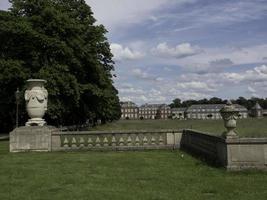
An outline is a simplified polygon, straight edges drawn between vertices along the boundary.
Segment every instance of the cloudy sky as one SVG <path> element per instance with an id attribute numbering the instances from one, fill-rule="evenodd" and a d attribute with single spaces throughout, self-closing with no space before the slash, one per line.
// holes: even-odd
<path id="1" fill-rule="evenodd" d="M 267 97 L 267 0 L 140 0 L 136 1 L 130 0 L 86 0 L 93 10 L 97 23 L 105 25 L 109 32 L 107 36 L 111 44 L 111 48 L 116 62 L 115 69 L 116 78 L 114 78 L 115 85 L 119 92 L 120 99 L 124 101 L 131 100 L 138 104 L 149 103 L 170 103 L 174 98 L 191 99 L 209 98 L 215 96 L 222 98 L 236 98 L 240 96 L 248 97 Z M 7 0 L 0 0 L 0 8 L 5 10 L 9 7 Z"/>

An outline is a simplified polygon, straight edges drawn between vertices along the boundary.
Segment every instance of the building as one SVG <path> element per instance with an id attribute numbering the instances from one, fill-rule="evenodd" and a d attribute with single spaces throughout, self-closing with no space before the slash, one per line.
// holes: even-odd
<path id="1" fill-rule="evenodd" d="M 248 118 L 248 112 L 247 108 L 243 106 L 238 104 L 234 104 L 235 108 L 239 111 L 239 118 L 241 119 Z"/>
<path id="2" fill-rule="evenodd" d="M 159 107 L 158 112 L 158 117 L 156 118 L 161 119 L 168 119 L 172 117 L 171 110 L 171 109 L 168 105 L 164 104 L 163 104 Z"/>
<path id="3" fill-rule="evenodd" d="M 224 104 L 200 104 L 196 105 L 193 105 L 186 109 L 185 114 L 186 118 L 189 119 L 220 119 L 222 118 L 220 112 L 220 110 L 226 105 Z M 247 109 L 243 106 L 236 104 L 234 104 L 234 105 L 239 112 L 239 118 L 246 118 L 248 117 L 248 113 Z"/>
<path id="4" fill-rule="evenodd" d="M 171 116 L 171 110 L 169 106 L 165 104 L 145 104 L 139 107 L 139 118 L 142 119 L 169 119 L 167 118 Z"/>
<path id="5" fill-rule="evenodd" d="M 183 107 L 181 108 L 172 108 L 171 111 L 172 115 L 172 119 L 185 119 L 185 112 L 187 108 Z"/>
<path id="6" fill-rule="evenodd" d="M 142 119 L 156 119 L 156 115 L 157 116 L 159 115 L 159 113 L 158 109 L 160 105 L 158 104 L 145 104 L 139 107 L 139 118 Z"/>
<path id="7" fill-rule="evenodd" d="M 120 102 L 121 108 L 121 119 L 139 119 L 139 114 L 138 116 L 139 110 L 138 106 L 134 103 L 130 101 L 126 102 Z"/>
<path id="8" fill-rule="evenodd" d="M 250 113 L 252 117 L 261 118 L 263 115 L 263 110 L 259 103 L 257 101 L 256 104 L 251 108 Z"/>

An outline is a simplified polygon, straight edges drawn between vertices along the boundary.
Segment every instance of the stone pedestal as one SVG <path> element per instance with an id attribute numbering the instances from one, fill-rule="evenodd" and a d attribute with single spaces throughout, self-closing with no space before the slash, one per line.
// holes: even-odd
<path id="1" fill-rule="evenodd" d="M 52 132 L 56 129 L 54 127 L 42 126 L 44 127 L 38 126 L 27 126 L 23 127 L 20 127 L 13 130 L 10 134 L 10 152 L 24 152 L 29 151 L 46 152 L 51 151 L 51 136 Z"/>

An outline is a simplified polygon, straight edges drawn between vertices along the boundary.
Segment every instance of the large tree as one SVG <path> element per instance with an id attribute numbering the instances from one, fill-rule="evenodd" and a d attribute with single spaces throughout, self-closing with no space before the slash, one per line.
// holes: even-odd
<path id="1" fill-rule="evenodd" d="M 10 111 L 9 121 L 14 118 L 14 92 L 18 86 L 23 90 L 23 86 L 28 78 L 42 78 L 47 80 L 46 87 L 49 93 L 49 100 L 48 111 L 46 117 L 50 124 L 73 124 L 84 123 L 86 119 L 94 119 L 111 120 L 120 118 L 120 109 L 117 91 L 113 85 L 112 78 L 113 62 L 109 44 L 105 35 L 107 31 L 102 25 L 95 25 L 95 20 L 91 10 L 84 0 L 11 0 L 12 6 L 9 12 L 3 11 L 0 12 L 0 82 L 1 106 Z M 1 108 L 0 120 L 5 121 L 4 117 L 6 113 Z"/>

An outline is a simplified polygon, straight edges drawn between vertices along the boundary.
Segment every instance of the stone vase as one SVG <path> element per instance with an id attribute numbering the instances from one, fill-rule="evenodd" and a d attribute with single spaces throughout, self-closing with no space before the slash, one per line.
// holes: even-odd
<path id="1" fill-rule="evenodd" d="M 44 126 L 46 123 L 43 117 L 47 109 L 48 95 L 47 91 L 44 87 L 44 83 L 45 85 L 46 81 L 42 79 L 31 79 L 27 80 L 27 90 L 25 91 L 26 109 L 28 114 L 30 118 L 26 124 L 26 126 Z"/>
<path id="2" fill-rule="evenodd" d="M 231 101 L 228 101 L 226 105 L 220 110 L 220 112 L 224 121 L 224 125 L 227 130 L 228 131 L 224 132 L 222 136 L 226 138 L 233 138 L 238 137 L 237 133 L 235 131 L 237 124 L 237 120 L 239 112 L 238 111 L 232 103 Z"/>

